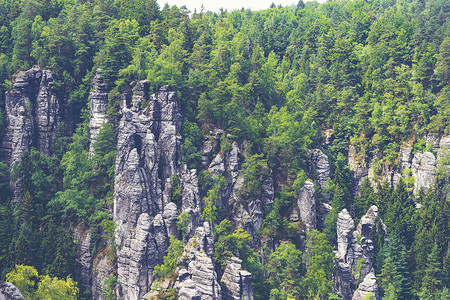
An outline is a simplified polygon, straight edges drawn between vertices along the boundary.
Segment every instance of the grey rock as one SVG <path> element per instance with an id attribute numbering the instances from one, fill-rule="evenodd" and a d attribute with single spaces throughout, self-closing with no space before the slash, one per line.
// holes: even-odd
<path id="1" fill-rule="evenodd" d="M 10 166 L 21 159 L 23 153 L 30 150 L 33 145 L 37 150 L 48 155 L 51 154 L 51 148 L 57 127 L 64 120 L 69 121 L 64 110 L 66 99 L 58 99 L 54 93 L 52 88 L 54 84 L 54 73 L 50 70 L 38 68 L 33 68 L 24 72 L 20 72 L 16 75 L 12 90 L 5 93 L 5 108 L 7 124 L 6 132 L 2 145 L 5 156 L 5 160 Z"/>
<path id="2" fill-rule="evenodd" d="M 322 189 L 323 190 L 325 186 L 325 182 L 330 178 L 330 165 L 328 159 L 328 158 L 321 150 L 317 149 L 311 151 L 310 155 L 311 159 L 311 162 L 313 169 L 317 171 L 317 179 L 319 184 Z"/>
<path id="3" fill-rule="evenodd" d="M 92 276 L 92 295 L 93 299 L 102 299 L 100 300 L 106 299 L 104 295 L 104 287 L 105 289 L 104 282 L 115 272 L 115 267 L 113 263 L 109 257 L 105 253 L 101 253 L 93 259 Z"/>
<path id="4" fill-rule="evenodd" d="M 121 286 L 120 296 L 126 299 L 140 299 L 150 290 L 153 280 L 153 270 L 156 265 L 162 263 L 169 244 L 169 236 L 177 233 L 176 222 L 178 211 L 176 204 L 171 202 L 172 176 L 180 173 L 181 169 L 181 114 L 176 93 L 167 86 L 162 87 L 156 95 L 149 95 L 149 86 L 147 81 L 139 81 L 132 91 L 124 94 L 122 108 L 122 117 L 118 130 L 117 154 L 115 168 L 115 186 L 113 219 L 117 225 L 116 234 L 116 242 L 121 248 L 118 254 L 118 275 Z M 184 195 L 189 188 L 194 189 L 196 184 L 196 174 L 185 169 L 181 174 L 181 183 Z M 198 201 L 192 193 L 188 201 Z"/>
<path id="5" fill-rule="evenodd" d="M 0 300 L 21 300 L 25 299 L 18 288 L 13 284 L 9 282 L 0 282 Z"/>
<path id="6" fill-rule="evenodd" d="M 37 68 L 33 68 L 27 71 L 18 73 L 15 78 L 12 90 L 5 92 L 6 129 L 4 138 L 2 142 L 3 158 L 6 163 L 11 167 L 14 163 L 20 162 L 24 153 L 34 147 L 39 151 L 47 155 L 52 155 L 52 148 L 55 137 L 55 134 L 64 119 L 66 125 L 63 129 L 64 134 L 68 134 L 71 123 L 66 103 L 68 99 L 58 99 L 53 92 L 54 79 L 55 75 L 52 71 L 45 69 Z M 14 206 L 21 201 L 22 192 L 21 191 L 22 184 L 20 179 L 11 183 L 13 197 L 12 202 Z"/>
<path id="7" fill-rule="evenodd" d="M 177 236 L 177 231 L 178 233 L 177 226 L 177 219 L 178 215 L 176 203 L 170 202 L 165 206 L 164 211 L 162 217 L 163 215 L 164 222 L 169 236 Z"/>
<path id="8" fill-rule="evenodd" d="M 315 191 L 314 184 L 309 181 L 305 181 L 304 186 L 300 189 L 299 194 L 297 198 L 297 204 L 300 211 L 300 217 L 302 221 L 306 226 L 306 230 L 308 231 L 316 228 L 316 206 Z"/>
<path id="9" fill-rule="evenodd" d="M 354 231 L 354 222 L 350 215 L 346 209 L 342 210 L 338 215 L 337 228 L 337 235 L 338 249 L 336 253 L 336 272 L 337 276 L 334 279 L 336 289 L 338 293 L 344 300 L 352 299 L 353 292 L 351 286 L 360 283 L 365 277 L 372 278 L 367 275 L 374 272 L 373 265 L 374 258 L 373 255 L 373 243 L 370 237 L 370 231 L 376 223 L 378 211 L 377 206 L 372 206 L 368 211 L 361 219 L 356 231 Z M 386 230 L 385 225 L 381 222 L 382 226 L 381 230 L 386 234 Z M 363 263 L 359 271 L 357 265 Z"/>
<path id="10" fill-rule="evenodd" d="M 438 134 L 436 133 L 428 133 L 426 137 L 425 138 L 426 144 L 427 146 L 431 146 L 433 151 L 437 151 L 439 149 L 440 139 Z"/>
<path id="11" fill-rule="evenodd" d="M 433 153 L 429 152 L 425 152 L 423 153 L 419 153 L 415 154 L 412 163 L 412 173 L 415 179 L 414 186 L 414 193 L 417 193 L 422 187 L 426 189 L 433 185 L 436 177 L 436 159 Z"/>
<path id="12" fill-rule="evenodd" d="M 359 195 L 359 188 L 364 178 L 368 177 L 370 165 L 366 160 L 366 157 L 362 157 L 362 158 L 357 155 L 357 150 L 354 145 L 350 145 L 348 153 L 348 163 L 353 179 L 354 184 L 353 185 L 353 192 L 354 196 Z"/>
<path id="13" fill-rule="evenodd" d="M 338 251 L 336 256 L 339 261 L 347 262 L 348 260 L 349 245 L 352 245 L 352 240 L 354 228 L 354 222 L 352 218 L 347 209 L 343 209 L 338 215 L 337 226 L 337 237 Z"/>
<path id="14" fill-rule="evenodd" d="M 81 271 L 82 283 L 87 289 L 91 289 L 92 281 L 92 268 L 93 260 L 90 249 L 90 242 L 91 238 L 90 231 L 86 228 L 80 225 L 75 227 L 73 231 L 74 239 L 76 246 L 76 259 L 78 266 Z"/>
<path id="15" fill-rule="evenodd" d="M 328 129 L 327 131 L 326 129 L 324 133 L 325 137 L 324 141 L 325 145 L 331 145 L 332 141 L 333 143 L 334 137 L 334 133 L 333 129 Z"/>
<path id="16" fill-rule="evenodd" d="M 364 278 L 364 279 L 359 285 L 352 298 L 352 300 L 363 300 L 365 296 L 369 293 L 372 293 L 375 297 L 376 300 L 380 299 L 379 298 L 378 289 L 378 285 L 376 281 L 376 278 L 374 273 L 368 273 Z"/>
<path id="17" fill-rule="evenodd" d="M 220 141 L 220 139 L 223 133 L 223 130 L 219 129 L 213 129 L 215 130 L 211 131 L 203 137 L 203 141 L 201 150 L 202 158 L 202 163 L 203 167 L 206 167 L 210 165 L 212 158 L 213 155 L 219 151 Z"/>
<path id="18" fill-rule="evenodd" d="M 101 78 L 101 69 L 98 68 L 92 83 L 93 87 L 91 92 L 89 96 L 90 106 L 90 120 L 89 124 L 90 146 L 90 153 L 93 153 L 93 148 L 98 134 L 100 129 L 107 120 L 108 95 L 108 91 L 106 85 Z"/>
<path id="19" fill-rule="evenodd" d="M 252 278 L 250 273 L 241 269 L 241 265 L 242 261 L 236 257 L 232 257 L 229 262 L 228 262 L 221 280 L 222 294 L 222 300 L 240 300 L 242 299 L 249 300 L 253 299 L 253 295 Z"/>
<path id="20" fill-rule="evenodd" d="M 182 211 L 189 214 L 189 222 L 187 232 L 187 237 L 189 238 L 193 236 L 195 232 L 195 229 L 199 226 L 201 210 L 200 209 L 200 199 L 198 181 L 197 170 L 194 169 L 188 170 L 186 165 L 183 165 L 181 173 L 182 195 Z"/>
<path id="21" fill-rule="evenodd" d="M 213 242 L 213 240 L 208 241 L 208 236 L 210 236 L 210 230 L 200 227 L 197 230 L 197 235 L 191 238 L 185 247 L 182 254 L 179 258 L 178 263 L 183 266 L 184 269 L 187 270 L 189 275 L 184 271 L 181 279 L 180 276 L 175 286 L 180 288 L 179 293 L 179 297 L 183 299 L 205 299 L 212 300 L 221 299 L 221 289 L 217 279 L 217 275 L 214 269 L 213 261 L 206 251 L 210 251 L 208 244 Z M 194 297 L 198 297 L 199 294 L 201 298 L 191 298 Z"/>
<path id="22" fill-rule="evenodd" d="M 201 295 L 197 289 L 196 287 L 196 283 L 192 280 L 191 279 L 187 279 L 182 282 L 180 286 L 181 286 L 178 296 L 179 296 L 179 300 L 202 300 Z"/>
<path id="23" fill-rule="evenodd" d="M 126 299 L 141 299 L 150 289 L 153 279 L 153 271 L 155 266 L 163 262 L 163 258 L 167 253 L 169 241 L 163 218 L 159 213 L 152 221 L 147 213 L 140 214 L 135 230 L 130 237 L 126 239 L 124 244 L 118 254 L 118 279 L 121 284 L 120 296 Z"/>

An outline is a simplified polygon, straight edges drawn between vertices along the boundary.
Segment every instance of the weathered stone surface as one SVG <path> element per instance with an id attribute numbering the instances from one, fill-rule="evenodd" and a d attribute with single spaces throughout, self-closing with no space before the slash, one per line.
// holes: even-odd
<path id="1" fill-rule="evenodd" d="M 346 209 L 342 210 L 338 215 L 337 228 L 337 235 L 338 249 L 336 253 L 336 277 L 334 278 L 335 288 L 339 295 L 345 300 L 352 299 L 353 291 L 350 287 L 356 285 L 369 274 L 374 272 L 373 265 L 373 243 L 370 237 L 370 233 L 377 220 L 378 208 L 373 205 L 361 219 L 356 231 L 354 231 L 354 222 L 350 215 Z M 385 226 L 380 220 L 381 227 L 376 230 L 383 230 L 386 236 Z M 363 285 L 360 290 L 362 293 L 365 285 Z M 360 269 L 356 268 L 359 263 Z M 367 280 L 372 277 L 368 276 Z"/>
<path id="2" fill-rule="evenodd" d="M 0 300 L 21 300 L 25 299 L 18 288 L 13 284 L 9 282 L 0 282 Z"/>
<path id="3" fill-rule="evenodd" d="M 180 299 L 203 299 L 212 300 L 221 299 L 221 289 L 217 279 L 217 275 L 214 269 L 213 261 L 208 253 L 212 253 L 213 241 L 212 235 L 208 225 L 205 222 L 203 227 L 198 228 L 195 236 L 191 238 L 185 247 L 183 252 L 179 259 L 179 263 L 184 267 L 178 270 L 179 277 L 175 286 L 175 287 L 179 289 L 179 295 Z"/>
<path id="4" fill-rule="evenodd" d="M 308 231 L 316 228 L 316 207 L 315 190 L 314 185 L 311 181 L 306 181 L 303 186 L 300 190 L 297 199 L 297 204 L 299 208 L 300 212 L 300 217 L 302 221 L 305 224 L 307 232 Z"/>
<path id="5" fill-rule="evenodd" d="M 204 136 L 201 150 L 202 158 L 202 163 L 203 167 L 207 167 L 210 165 L 213 155 L 219 151 L 220 143 L 220 139 L 223 133 L 223 130 L 219 129 L 214 129 Z"/>
<path id="6" fill-rule="evenodd" d="M 120 296 L 126 299 L 141 299 L 144 294 L 148 292 L 153 281 L 153 270 L 156 265 L 162 263 L 163 259 L 167 252 L 169 241 L 163 217 L 159 214 L 152 220 L 146 212 L 140 215 L 136 228 L 129 239 L 128 237 L 118 254 L 118 279 L 121 284 Z"/>
<path id="7" fill-rule="evenodd" d="M 330 177 L 330 167 L 329 163 L 328 158 L 321 150 L 317 149 L 311 151 L 310 158 L 311 156 L 311 163 L 312 167 L 317 173 L 317 180 L 321 188 L 324 189 L 325 185 L 325 183 Z"/>
<path id="8" fill-rule="evenodd" d="M 73 229 L 74 240 L 77 246 L 76 247 L 76 253 L 77 251 L 76 259 L 78 266 L 81 271 L 82 280 L 82 284 L 88 289 L 90 289 L 92 284 L 92 260 L 93 260 L 90 249 L 90 244 L 91 236 L 89 230 L 80 225 Z"/>
<path id="9" fill-rule="evenodd" d="M 39 151 L 49 155 L 57 126 L 65 119 L 64 110 L 65 99 L 58 99 L 52 90 L 55 74 L 50 70 L 38 68 L 33 68 L 24 72 L 20 72 L 16 75 L 12 90 L 5 93 L 5 105 L 7 124 L 6 133 L 2 145 L 5 156 L 5 161 L 10 165 L 20 160 L 24 152 L 29 150 L 33 145 Z"/>
<path id="10" fill-rule="evenodd" d="M 376 278 L 374 273 L 370 273 L 365 276 L 364 280 L 360 283 L 352 298 L 352 300 L 363 300 L 365 296 L 369 293 L 372 293 L 375 297 L 376 300 L 380 299 L 379 298 L 378 291 L 378 285 L 376 281 Z"/>
<path id="11" fill-rule="evenodd" d="M 55 77 L 54 73 L 50 70 L 38 68 L 33 68 L 27 71 L 18 73 L 15 78 L 12 90 L 5 93 L 5 109 L 7 126 L 4 138 L 2 142 L 3 158 L 6 163 L 11 166 L 15 163 L 20 161 L 24 153 L 34 147 L 39 151 L 48 155 L 52 155 L 52 148 L 57 129 L 61 129 L 64 134 L 71 123 L 69 116 L 67 112 L 66 99 L 58 99 L 54 93 L 53 88 Z M 11 184 L 13 194 L 12 203 L 17 204 L 21 199 L 21 179 Z M 63 120 L 67 126 L 59 128 Z"/>
<path id="12" fill-rule="evenodd" d="M 156 265 L 162 263 L 168 248 L 169 236 L 177 234 L 176 221 L 178 210 L 177 205 L 171 202 L 172 176 L 181 172 L 181 138 L 179 134 L 181 127 L 181 115 L 176 93 L 167 86 L 161 88 L 158 94 L 149 96 L 149 87 L 147 81 L 140 81 L 131 92 L 124 94 L 124 101 L 122 105 L 122 117 L 118 130 L 118 140 L 115 170 L 114 220 L 117 225 L 116 236 L 116 242 L 121 248 L 118 255 L 118 278 L 121 283 L 121 296 L 127 299 L 139 299 L 150 290 L 153 279 L 153 270 Z M 197 184 L 195 172 L 184 169 L 180 183 L 188 188 L 183 190 L 183 194 L 187 194 L 190 186 L 193 190 Z M 186 201 L 199 201 L 192 192 L 190 198 Z"/>
<path id="13" fill-rule="evenodd" d="M 201 212 L 200 205 L 200 199 L 198 181 L 197 170 L 194 169 L 188 170 L 186 165 L 183 165 L 181 173 L 182 195 L 182 211 L 189 214 L 189 222 L 187 230 L 187 238 L 193 237 L 195 230 L 199 225 L 199 221 Z"/>
<path id="14" fill-rule="evenodd" d="M 92 295 L 93 299 L 101 299 L 101 300 L 105 299 L 104 292 L 104 282 L 112 275 L 115 270 L 115 266 L 113 264 L 111 260 L 105 253 L 101 253 L 93 259 L 92 278 Z"/>
<path id="15" fill-rule="evenodd" d="M 89 124 L 90 146 L 90 152 L 92 153 L 96 138 L 98 134 L 100 129 L 107 120 L 108 93 L 106 85 L 101 78 L 101 69 L 98 68 L 92 83 L 93 88 L 89 95 L 90 107 L 90 120 Z"/>
<path id="16" fill-rule="evenodd" d="M 240 300 L 242 299 L 249 300 L 253 299 L 253 288 L 251 282 L 252 278 L 250 273 L 241 269 L 241 265 L 242 261 L 236 257 L 232 257 L 229 262 L 228 262 L 221 280 L 222 294 L 222 300 Z"/>
<path id="17" fill-rule="evenodd" d="M 350 145 L 348 153 L 348 164 L 352 174 L 354 184 L 353 185 L 353 192 L 354 196 L 359 195 L 359 188 L 364 178 L 368 176 L 370 164 L 367 163 L 365 157 L 360 158 L 357 154 L 357 150 L 354 145 Z"/>
<path id="18" fill-rule="evenodd" d="M 423 153 L 419 153 L 415 154 L 412 163 L 412 173 L 415 179 L 414 186 L 414 193 L 416 193 L 422 188 L 428 188 L 433 185 L 436 177 L 436 159 L 433 153 L 429 152 L 425 152 Z"/>
<path id="19" fill-rule="evenodd" d="M 149 213 L 150 216 L 154 216 L 163 210 L 165 205 L 170 202 L 171 188 L 171 176 L 179 171 L 181 155 L 180 151 L 181 138 L 179 134 L 181 123 L 181 116 L 175 92 L 171 91 L 168 87 L 163 87 L 157 95 L 147 96 L 148 86 L 147 81 L 140 81 L 133 91 L 132 106 L 123 108 L 123 116 L 118 131 L 118 141 L 115 171 L 114 220 L 118 225 L 116 240 L 118 244 L 122 245 L 124 239 L 134 228 L 141 213 Z M 144 102 L 148 102 L 147 106 L 141 108 Z"/>

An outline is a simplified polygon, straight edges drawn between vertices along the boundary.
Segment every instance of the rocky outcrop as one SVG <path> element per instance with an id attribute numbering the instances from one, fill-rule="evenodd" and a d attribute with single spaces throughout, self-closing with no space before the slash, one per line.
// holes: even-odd
<path id="1" fill-rule="evenodd" d="M 107 86 L 104 83 L 101 77 L 101 69 L 97 69 L 95 76 L 92 83 L 92 90 L 89 95 L 90 105 L 90 120 L 89 124 L 90 146 L 90 153 L 93 153 L 93 148 L 95 141 L 100 129 L 107 120 L 108 94 Z"/>
<path id="2" fill-rule="evenodd" d="M 372 273 L 370 273 L 365 276 L 363 281 L 359 284 L 357 289 L 353 295 L 352 300 L 363 300 L 365 296 L 371 292 L 374 296 L 376 300 L 380 299 L 379 298 L 378 289 L 378 284 L 377 284 L 375 275 L 372 271 Z"/>
<path id="3" fill-rule="evenodd" d="M 377 290 L 377 286 L 371 281 L 376 277 L 367 275 L 374 273 L 373 264 L 373 243 L 370 237 L 370 233 L 377 220 L 378 210 L 376 206 L 372 206 L 362 218 L 355 231 L 354 222 L 347 210 L 343 209 L 338 215 L 337 226 L 337 238 L 338 248 L 336 254 L 336 267 L 335 288 L 338 293 L 344 300 L 348 299 L 352 299 L 353 293 L 352 286 L 360 285 L 359 294 L 371 292 Z M 381 222 L 382 226 L 379 230 L 385 231 L 385 226 Z"/>
<path id="4" fill-rule="evenodd" d="M 209 166 L 214 155 L 219 152 L 220 146 L 220 138 L 222 137 L 223 131 L 224 130 L 218 129 L 213 129 L 215 130 L 211 130 L 208 134 L 204 135 L 203 140 L 201 151 L 202 159 L 202 163 L 203 167 L 207 167 Z"/>
<path id="5" fill-rule="evenodd" d="M 372 187 L 376 188 L 377 184 L 386 181 L 393 187 L 397 185 L 403 176 L 412 176 L 414 180 L 413 192 L 416 193 L 422 188 L 427 189 L 434 184 L 436 176 L 436 168 L 442 158 L 449 153 L 450 136 L 443 136 L 439 139 L 438 135 L 430 134 L 426 137 L 427 143 L 427 148 L 432 149 L 434 152 L 413 153 L 413 147 L 409 145 L 404 146 L 399 150 L 398 159 L 398 165 L 387 167 L 380 163 L 376 163 L 379 158 L 366 155 L 358 156 L 356 147 L 350 144 L 348 155 L 348 162 L 354 181 L 353 191 L 355 196 L 359 194 L 359 188 L 364 178 L 369 177 Z"/>
<path id="6" fill-rule="evenodd" d="M 65 99 L 58 99 L 53 90 L 54 80 L 55 74 L 51 71 L 46 69 L 34 68 L 24 72 L 20 72 L 16 75 L 12 90 L 5 93 L 5 105 L 7 124 L 6 134 L 2 144 L 6 161 L 10 166 L 14 163 L 20 160 L 24 152 L 29 151 L 33 145 L 37 150 L 46 154 L 50 154 L 52 145 L 57 127 L 65 119 L 64 112 Z"/>
<path id="7" fill-rule="evenodd" d="M 114 220 L 118 226 L 116 240 L 119 245 L 123 245 L 125 240 L 135 228 L 139 217 L 143 212 L 152 217 L 163 211 L 165 205 L 171 201 L 171 177 L 179 171 L 181 163 L 180 143 L 182 139 L 179 135 L 181 124 L 181 116 L 176 93 L 164 86 L 157 95 L 148 96 L 148 85 L 146 81 L 140 81 L 133 91 L 132 100 L 129 108 L 127 100 L 122 110 L 122 118 L 118 130 L 118 140 L 115 170 Z"/>
<path id="8" fill-rule="evenodd" d="M 124 94 L 122 106 L 122 117 L 118 130 L 118 140 L 115 170 L 114 220 L 117 225 L 116 234 L 116 242 L 121 249 L 118 254 L 118 279 L 121 283 L 120 296 L 126 299 L 139 299 L 150 290 L 153 279 L 153 270 L 156 265 L 162 263 L 169 244 L 169 236 L 177 234 L 176 222 L 179 209 L 184 206 L 191 216 L 191 228 L 195 227 L 198 220 L 199 208 L 198 183 L 196 172 L 181 166 L 181 139 L 180 132 L 182 119 L 176 93 L 166 86 L 154 95 L 149 95 L 149 87 L 147 81 L 140 81 L 132 91 Z M 180 183 L 183 196 L 182 203 L 176 204 L 171 202 L 172 178 L 174 174 L 181 174 Z"/>
<path id="9" fill-rule="evenodd" d="M 217 178 L 217 176 L 224 176 L 225 182 L 221 191 L 221 197 L 222 203 L 218 204 L 233 213 L 233 219 L 238 226 L 242 228 L 253 238 L 254 232 L 260 229 L 263 223 L 264 211 L 270 211 L 273 203 L 274 195 L 274 190 L 273 181 L 270 170 L 263 175 L 261 187 L 261 192 L 256 198 L 246 199 L 242 199 L 241 189 L 244 185 L 244 178 L 241 172 L 242 163 L 244 162 L 244 158 L 242 154 L 247 146 L 245 141 L 240 144 L 232 140 L 228 134 L 225 139 L 219 139 L 223 134 L 222 130 L 215 129 L 204 136 L 204 140 L 202 148 L 202 155 L 203 163 L 208 167 L 207 169 L 212 178 Z M 225 152 L 220 152 L 221 147 L 227 149 Z M 215 154 L 214 151 L 220 151 Z"/>
<path id="10" fill-rule="evenodd" d="M 316 149 L 310 152 L 312 170 L 313 172 L 317 172 L 317 180 L 322 190 L 323 190 L 325 186 L 325 182 L 330 178 L 330 165 L 328 159 L 328 158 L 321 150 L 317 149 Z"/>
<path id="11" fill-rule="evenodd" d="M 305 181 L 304 186 L 300 190 L 297 199 L 297 206 L 298 204 L 300 218 L 305 225 L 307 231 L 309 231 L 316 228 L 316 205 L 315 192 L 315 188 L 313 183 L 309 181 Z"/>
<path id="12" fill-rule="evenodd" d="M 178 292 L 179 299 L 201 299 L 212 300 L 221 299 L 221 290 L 211 257 L 213 249 L 213 245 L 214 241 L 208 223 L 204 222 L 203 227 L 198 227 L 195 236 L 191 238 L 185 247 L 183 252 L 178 261 L 182 267 L 178 270 L 178 278 L 174 288 L 180 292 Z"/>
<path id="13" fill-rule="evenodd" d="M 73 231 L 74 236 L 74 240 L 76 244 L 76 254 L 77 252 L 76 258 L 77 264 L 80 270 L 82 281 L 83 286 L 90 290 L 92 283 L 92 257 L 90 249 L 90 245 L 91 237 L 89 230 L 80 225 L 75 227 Z"/>
<path id="14" fill-rule="evenodd" d="M 97 256 L 93 259 L 92 276 L 92 295 L 93 299 L 98 299 L 102 300 L 106 299 L 104 295 L 104 288 L 105 288 L 104 284 L 107 279 L 111 276 L 115 276 L 114 272 L 115 272 L 116 268 L 113 262 L 111 257 L 107 254 L 109 249 L 104 249 L 104 251 L 96 255 Z"/>
<path id="15" fill-rule="evenodd" d="M 419 153 L 415 154 L 412 163 L 411 170 L 412 168 L 412 173 L 415 179 L 414 186 L 414 193 L 417 193 L 422 187 L 426 189 L 433 185 L 435 180 L 436 174 L 435 167 L 436 169 L 436 159 L 433 153 L 429 152 L 425 152 L 423 153 Z"/>
<path id="16" fill-rule="evenodd" d="M 169 242 L 167 231 L 165 224 L 165 220 L 161 214 L 156 215 L 152 221 L 148 213 L 142 213 L 139 218 L 137 225 L 131 237 L 126 239 L 121 249 L 118 254 L 118 279 L 121 284 L 120 296 L 126 299 L 141 299 L 144 294 L 148 292 L 153 281 L 153 273 L 154 267 L 162 262 L 164 257 L 167 253 Z"/>
<path id="17" fill-rule="evenodd" d="M 222 300 L 252 300 L 253 296 L 252 277 L 250 273 L 244 270 L 241 270 L 241 265 L 242 261 L 236 257 L 232 257 L 229 262 L 228 262 L 223 275 L 221 279 L 222 295 Z"/>
<path id="18" fill-rule="evenodd" d="M 25 299 L 18 288 L 13 284 L 9 282 L 0 282 L 0 300 L 20 300 Z"/>
<path id="19" fill-rule="evenodd" d="M 24 153 L 34 147 L 39 151 L 48 155 L 52 154 L 52 149 L 57 129 L 61 125 L 63 120 L 68 124 L 70 124 L 69 114 L 66 113 L 67 106 L 65 105 L 66 99 L 59 99 L 54 92 L 53 88 L 55 77 L 54 73 L 50 70 L 38 68 L 33 68 L 27 71 L 18 73 L 15 78 L 12 90 L 5 93 L 5 108 L 7 125 L 4 139 L 2 140 L 3 159 L 10 166 L 20 161 Z M 21 198 L 21 184 L 20 179 L 13 184 L 13 204 L 18 203 Z"/>

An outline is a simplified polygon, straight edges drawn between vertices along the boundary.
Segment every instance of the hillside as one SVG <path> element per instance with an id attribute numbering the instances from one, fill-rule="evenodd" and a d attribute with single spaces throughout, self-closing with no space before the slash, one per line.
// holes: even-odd
<path id="1" fill-rule="evenodd" d="M 442 0 L 417 1 L 387 0 L 308 2 L 289 7 L 274 6 L 262 11 L 189 12 L 185 7 L 159 7 L 155 0 L 0 0 L 0 280 L 15 284 L 26 299 L 355 299 L 448 299 L 450 295 L 449 193 L 450 173 L 450 2 Z M 0 295 L 12 286 L 1 283 Z"/>

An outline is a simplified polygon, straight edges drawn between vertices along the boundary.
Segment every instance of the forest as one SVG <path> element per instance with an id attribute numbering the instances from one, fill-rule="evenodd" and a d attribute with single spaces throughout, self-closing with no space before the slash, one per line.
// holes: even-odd
<path id="1" fill-rule="evenodd" d="M 214 239 L 213 261 L 218 278 L 222 276 L 231 257 L 242 259 L 242 268 L 252 273 L 254 299 L 341 299 L 335 288 L 336 223 L 340 212 L 345 208 L 357 223 L 372 205 L 378 206 L 378 222 L 371 233 L 373 244 L 373 266 L 380 295 L 369 294 L 363 299 L 426 299 L 441 300 L 450 298 L 450 230 L 449 223 L 450 155 L 437 155 L 437 149 L 426 138 L 431 135 L 442 136 L 450 135 L 450 2 L 445 0 L 330 0 L 323 4 L 299 0 L 296 5 L 283 7 L 273 4 L 265 10 L 188 11 L 185 6 L 159 6 L 155 0 L 0 0 L 0 141 L 7 135 L 8 119 L 5 101 L 18 73 L 34 67 L 49 69 L 56 75 L 51 91 L 61 99 L 66 99 L 65 110 L 70 116 L 56 128 L 48 155 L 32 147 L 11 167 L 6 160 L 0 162 L 0 280 L 15 283 L 26 299 L 93 299 L 92 290 L 83 286 L 73 228 L 88 228 L 91 236 L 89 248 L 92 256 L 107 255 L 114 264 L 121 248 L 115 244 L 116 223 L 113 218 L 118 131 L 123 118 L 121 111 L 122 95 L 135 83 L 146 79 L 152 94 L 167 85 L 176 91 L 183 118 L 181 129 L 182 163 L 197 171 L 201 202 L 201 219 L 211 225 Z M 262 197 L 265 178 L 273 180 L 274 193 L 273 206 L 264 210 L 262 227 L 250 234 L 233 217 L 234 209 L 223 205 L 225 177 L 211 175 L 202 162 L 202 145 L 208 132 L 221 129 L 220 153 L 229 153 L 233 143 L 244 145 L 240 172 L 244 182 L 237 195 L 236 205 L 246 205 Z M 433 185 L 415 192 L 415 179 L 404 169 L 397 184 L 383 180 L 383 174 L 399 169 L 404 147 L 411 147 L 414 154 L 430 152 L 439 157 Z M 290 217 L 299 193 L 306 181 L 314 182 L 316 201 L 332 206 L 313 230 L 306 230 L 302 221 L 292 221 Z M 166 255 L 153 272 L 157 281 L 175 277 L 179 259 L 191 235 L 187 232 L 189 215 L 181 211 L 177 219 L 178 234 L 171 237 Z M 90 110 L 89 96 L 97 69 L 101 69 L 101 77 L 108 92 L 107 121 L 99 131 L 95 144 L 91 145 L 89 132 Z M 374 175 L 357 185 L 349 161 L 349 148 L 356 149 L 356 161 L 370 157 Z M 313 149 L 320 149 L 329 158 L 330 176 L 323 185 L 319 184 L 317 171 L 310 167 L 310 156 Z M 103 284 L 102 299 L 119 299 L 117 274 L 112 273 Z M 172 175 L 171 202 L 181 204 L 183 195 L 181 177 Z M 159 299 L 177 299 L 177 294 L 172 287 L 158 294 Z M 20 201 L 15 202 L 14 188 L 20 184 Z M 387 227 L 387 237 L 383 237 L 381 222 Z"/>

